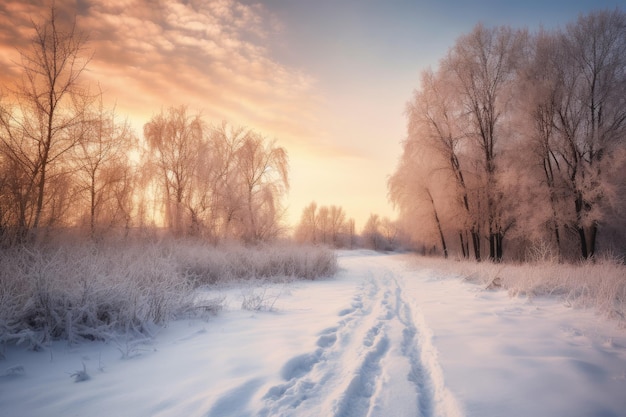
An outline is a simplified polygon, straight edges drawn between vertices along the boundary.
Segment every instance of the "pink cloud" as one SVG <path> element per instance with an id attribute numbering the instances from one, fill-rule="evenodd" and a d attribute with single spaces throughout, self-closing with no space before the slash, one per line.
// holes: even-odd
<path id="1" fill-rule="evenodd" d="M 247 5 L 234 0 L 194 0 L 183 2 L 136 0 L 115 0 L 104 2 L 93 0 L 57 0 L 56 4 L 67 17 L 76 14 L 79 28 L 89 33 L 88 48 L 95 52 L 86 77 L 100 83 L 108 99 L 116 101 L 119 109 L 149 116 L 164 106 L 186 104 L 202 110 L 215 123 L 224 119 L 277 133 L 286 132 L 291 136 L 302 136 L 304 124 L 313 117 L 312 78 L 276 61 L 266 46 L 267 38 L 276 26 L 273 17 L 259 5 Z M 26 46 L 33 30 L 30 19 L 39 20 L 48 13 L 45 7 L 10 0 L 0 7 L 0 52 Z"/>

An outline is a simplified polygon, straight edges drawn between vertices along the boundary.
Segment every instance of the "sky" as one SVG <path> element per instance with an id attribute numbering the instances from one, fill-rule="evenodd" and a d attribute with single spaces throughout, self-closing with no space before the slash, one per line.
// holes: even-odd
<path id="1" fill-rule="evenodd" d="M 70 16 L 76 15 L 78 28 L 88 33 L 87 52 L 93 54 L 85 76 L 87 82 L 99 84 L 109 102 L 121 117 L 126 117 L 140 136 L 144 124 L 163 108 L 185 104 L 214 124 L 225 122 L 254 129 L 288 151 L 290 162 L 290 193 L 285 198 L 287 223 L 296 225 L 304 207 L 310 203 L 342 206 L 360 230 L 371 213 L 392 218 L 396 216 L 387 198 L 387 180 L 396 167 L 405 133 L 405 107 L 418 85 L 421 70 L 436 66 L 459 36 L 469 32 L 479 22 L 488 26 L 507 25 L 518 28 L 561 27 L 586 12 L 626 6 L 626 0 L 483 1 L 369 0 L 172 0 L 56 0 L 56 8 Z M 4 89 L 17 75 L 18 49 L 26 47 L 33 30 L 31 20 L 41 21 L 50 3 L 46 1 L 2 0 L 0 8 L 0 82 Z"/>

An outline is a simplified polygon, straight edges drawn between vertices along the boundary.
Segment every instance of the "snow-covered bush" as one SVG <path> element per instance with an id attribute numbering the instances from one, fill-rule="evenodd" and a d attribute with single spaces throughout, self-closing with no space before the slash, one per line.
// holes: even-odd
<path id="1" fill-rule="evenodd" d="M 197 285 L 211 284 L 236 280 L 255 279 L 260 278 L 272 280 L 299 279 L 313 279 L 334 275 L 337 270 L 337 262 L 335 253 L 328 248 L 316 246 L 289 245 L 285 244 L 248 247 L 237 245 L 216 248 L 211 246 L 190 242 L 178 242 L 171 248 L 179 262 L 180 271 Z"/>
<path id="2" fill-rule="evenodd" d="M 242 303 L 241 307 L 243 310 L 256 311 L 273 311 L 276 302 L 280 296 L 280 292 L 268 292 L 268 288 L 254 290 L 250 289 L 242 293 Z"/>
<path id="3" fill-rule="evenodd" d="M 159 256 L 154 247 L 127 246 L 123 248 L 108 246 L 84 245 L 66 245 L 57 247 L 16 248 L 0 252 L 0 301 L 0 342 L 25 343 L 35 349 L 54 339 L 66 339 L 71 343 L 81 339 L 108 339 L 112 333 L 148 334 L 151 325 L 164 323 L 190 305 L 192 285 L 176 273 L 175 265 L 167 257 Z"/>
<path id="4" fill-rule="evenodd" d="M 0 345 L 8 343 L 24 344 L 36 350 L 52 340 L 63 339 L 73 343 L 82 339 L 95 340 L 112 339 L 121 333 L 132 337 L 151 335 L 151 329 L 183 314 L 200 314 L 219 310 L 219 300 L 197 300 L 193 291 L 197 286 L 229 281 L 260 278 L 266 280 L 310 279 L 333 275 L 337 268 L 336 256 L 331 250 L 313 247 L 283 246 L 244 247 L 234 246 L 219 248 L 193 241 L 165 241 L 158 243 L 119 243 L 115 245 L 101 243 L 59 244 L 48 246 L 16 247 L 0 251 Z"/>

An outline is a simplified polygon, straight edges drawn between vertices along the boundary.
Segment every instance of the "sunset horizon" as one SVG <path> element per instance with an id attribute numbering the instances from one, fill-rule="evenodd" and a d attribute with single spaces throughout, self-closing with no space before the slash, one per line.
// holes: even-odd
<path id="1" fill-rule="evenodd" d="M 562 25 L 589 10 L 615 8 L 620 2 L 580 2 L 578 6 L 565 8 L 535 4 L 504 7 L 487 1 L 472 8 L 450 2 L 437 5 L 406 2 L 385 6 L 372 2 L 321 2 L 317 3 L 241 2 L 234 0 L 150 3 L 141 0 L 97 2 L 66 0 L 53 3 L 67 23 L 75 16 L 78 29 L 88 35 L 84 53 L 92 58 L 82 78 L 92 91 L 101 88 L 105 102 L 122 118 L 127 118 L 138 136 L 143 136 L 143 126 L 163 109 L 184 105 L 215 126 L 224 122 L 256 131 L 288 150 L 290 189 L 284 201 L 287 225 L 296 226 L 307 204 L 342 206 L 349 218 L 355 218 L 359 231 L 371 214 L 394 219 L 397 215 L 388 200 L 387 180 L 396 167 L 406 133 L 405 109 L 422 71 L 437 64 L 456 38 L 480 21 L 490 26 L 551 27 Z M 46 17 L 46 6 L 38 3 L 6 2 L 1 6 L 0 57 L 6 70 L 0 81 L 4 91 L 18 79 L 19 51 L 27 48 L 33 24 Z"/>

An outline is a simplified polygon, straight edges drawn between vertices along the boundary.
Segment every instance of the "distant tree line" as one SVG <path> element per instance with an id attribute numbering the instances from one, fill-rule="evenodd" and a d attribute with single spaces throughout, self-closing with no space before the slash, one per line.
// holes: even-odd
<path id="1" fill-rule="evenodd" d="M 288 188 L 288 157 L 285 150 L 255 131 L 226 124 L 209 125 L 200 114 L 193 113 L 185 106 L 165 108 L 144 125 L 143 138 L 138 137 L 114 109 L 104 107 L 102 92 L 94 93 L 80 79 L 90 60 L 86 45 L 86 36 L 75 29 L 75 22 L 63 25 L 53 6 L 46 22 L 34 23 L 34 34 L 29 48 L 20 51 L 21 80 L 13 86 L 3 86 L 0 104 L 0 240 L 6 244 L 43 239 L 58 230 L 73 230 L 96 239 L 111 233 L 124 233 L 154 226 L 163 227 L 174 236 L 197 235 L 214 240 L 235 239 L 248 242 L 271 239 L 281 234 L 283 210 L 281 200 Z"/>
<path id="2" fill-rule="evenodd" d="M 343 208 L 335 205 L 318 207 L 316 203 L 312 202 L 303 209 L 300 221 L 295 230 L 294 236 L 297 241 L 304 243 L 318 244 L 336 247 L 348 247 L 353 248 L 356 244 L 356 236 L 355 223 L 354 219 L 348 219 Z"/>
<path id="3" fill-rule="evenodd" d="M 358 248 L 367 248 L 379 251 L 391 251 L 409 248 L 408 237 L 400 228 L 399 223 L 386 217 L 381 217 L 377 214 L 371 214 L 359 233 L 356 229 L 355 220 L 347 217 L 346 213 L 342 207 L 334 205 L 328 206 L 318 206 L 314 201 L 303 209 L 300 221 L 295 228 L 294 237 L 297 242 L 341 248 L 353 249 Z"/>
<path id="4" fill-rule="evenodd" d="M 479 23 L 470 33 L 460 37 L 435 69 L 422 72 L 420 85 L 407 107 L 407 135 L 396 171 L 388 181 L 390 199 L 400 211 L 400 221 L 416 242 L 426 245 L 437 244 L 444 256 L 453 250 L 461 256 L 500 261 L 505 257 L 521 259 L 530 247 L 543 246 L 560 259 L 592 258 L 602 251 L 623 253 L 626 246 L 626 51 L 626 14 L 619 9 L 589 13 L 560 29 L 531 32 L 504 27 L 487 28 Z"/>

